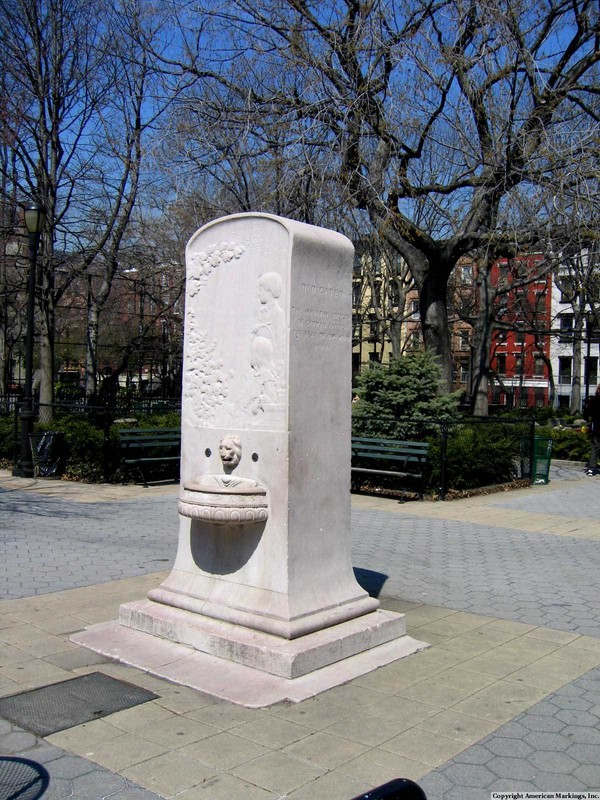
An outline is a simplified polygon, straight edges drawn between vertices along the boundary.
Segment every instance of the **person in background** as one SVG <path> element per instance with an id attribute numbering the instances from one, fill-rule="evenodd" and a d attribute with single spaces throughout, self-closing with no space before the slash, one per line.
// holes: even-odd
<path id="1" fill-rule="evenodd" d="M 595 394 L 589 402 L 586 415 L 590 422 L 590 432 L 591 448 L 590 457 L 587 465 L 586 474 L 591 476 L 597 474 L 597 470 L 598 460 L 600 456 L 600 385 L 598 385 Z"/>

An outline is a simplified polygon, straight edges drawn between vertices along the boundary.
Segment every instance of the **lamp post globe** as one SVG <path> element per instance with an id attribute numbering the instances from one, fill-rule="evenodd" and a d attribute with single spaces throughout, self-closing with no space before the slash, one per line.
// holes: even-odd
<path id="1" fill-rule="evenodd" d="M 45 226 L 45 209 L 40 203 L 30 202 L 24 205 L 24 218 L 28 233 L 29 253 L 29 266 L 27 296 L 27 313 L 25 359 L 25 382 L 23 395 L 20 407 L 20 419 L 21 423 L 20 438 L 20 458 L 13 468 L 13 475 L 23 477 L 34 477 L 34 468 L 30 444 L 30 436 L 33 430 L 34 413 L 33 402 L 33 361 L 36 265 L 40 236 Z"/>

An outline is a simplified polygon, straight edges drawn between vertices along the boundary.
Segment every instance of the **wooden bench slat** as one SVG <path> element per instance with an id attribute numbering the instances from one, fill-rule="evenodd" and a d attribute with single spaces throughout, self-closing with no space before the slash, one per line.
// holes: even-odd
<path id="1" fill-rule="evenodd" d="M 414 479 L 420 481 L 420 496 L 423 497 L 423 483 L 425 476 L 424 467 L 428 464 L 430 442 L 416 442 L 404 440 L 377 439 L 365 437 L 352 437 L 351 444 L 353 462 L 351 468 L 352 473 L 370 474 Z M 398 464 L 403 471 L 397 469 L 377 468 L 366 467 L 361 465 L 361 459 L 377 460 L 382 464 L 389 463 L 394 466 Z"/>
<path id="2" fill-rule="evenodd" d="M 133 429 L 120 429 L 119 434 L 119 445 L 124 454 L 123 463 L 130 466 L 137 466 L 145 486 L 147 486 L 146 474 L 142 468 L 144 464 L 173 462 L 180 461 L 180 453 L 174 454 L 173 451 L 176 447 L 179 452 L 181 445 L 181 434 L 179 428 L 162 428 L 156 429 L 137 428 Z M 165 451 L 163 455 L 155 454 L 160 450 Z"/>
<path id="3" fill-rule="evenodd" d="M 359 467 L 352 467 L 352 471 L 356 472 L 373 474 L 384 475 L 390 475 L 394 477 L 403 477 L 420 478 L 423 476 L 418 473 L 408 472 L 404 472 L 388 470 L 383 470 L 371 469 Z"/>
<path id="4" fill-rule="evenodd" d="M 416 446 L 425 448 L 429 448 L 429 442 L 405 441 L 385 441 L 362 439 L 354 439 L 350 440 L 357 445 L 365 444 L 371 446 L 394 447 Z"/>

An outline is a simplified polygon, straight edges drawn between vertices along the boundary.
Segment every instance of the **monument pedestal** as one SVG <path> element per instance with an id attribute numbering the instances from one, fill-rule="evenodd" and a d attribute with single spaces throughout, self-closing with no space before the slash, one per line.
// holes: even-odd
<path id="1" fill-rule="evenodd" d="M 123 605 L 118 622 L 74 635 L 73 640 L 146 670 L 244 704 L 261 704 L 260 699 L 302 699 L 425 646 L 407 638 L 403 615 L 377 610 L 379 604 L 355 580 L 350 555 L 351 308 L 353 247 L 341 234 L 266 214 L 239 214 L 208 224 L 192 237 L 186 251 L 186 292 L 183 372 L 180 519 L 177 555 L 170 576 L 143 601 Z M 215 689 L 214 668 L 238 684 Z M 243 687 L 263 686 L 263 694 Z"/>
<path id="2" fill-rule="evenodd" d="M 123 625 L 180 644 L 191 647 L 195 650 L 232 661 L 289 679 L 295 678 L 405 635 L 406 631 L 404 616 L 393 612 L 378 610 L 337 625 L 327 627 L 294 639 L 287 639 L 270 634 L 146 600 L 122 605 L 120 611 L 119 622 Z"/>
<path id="3" fill-rule="evenodd" d="M 294 678 L 286 678 L 224 658 L 219 657 L 124 626 L 117 622 L 96 624 L 87 630 L 73 635 L 71 640 L 103 655 L 167 680 L 249 708 L 260 708 L 284 701 L 299 702 L 381 667 L 417 652 L 428 645 L 406 635 Z"/>

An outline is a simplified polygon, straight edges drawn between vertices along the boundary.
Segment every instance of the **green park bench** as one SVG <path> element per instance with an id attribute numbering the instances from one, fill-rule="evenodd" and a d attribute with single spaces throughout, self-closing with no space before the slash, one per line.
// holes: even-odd
<path id="1" fill-rule="evenodd" d="M 357 437 L 352 437 L 352 462 L 351 469 L 353 474 L 379 475 L 410 479 L 410 483 L 416 484 L 421 499 L 424 492 L 429 454 L 429 442 L 400 441 L 394 440 Z"/>
<path id="2" fill-rule="evenodd" d="M 159 467 L 171 463 L 176 464 L 179 468 L 181 443 L 181 433 L 180 428 L 135 428 L 119 430 L 119 449 L 123 458 L 123 464 L 129 468 L 136 468 L 144 484 L 147 488 L 147 470 L 153 467 Z"/>

